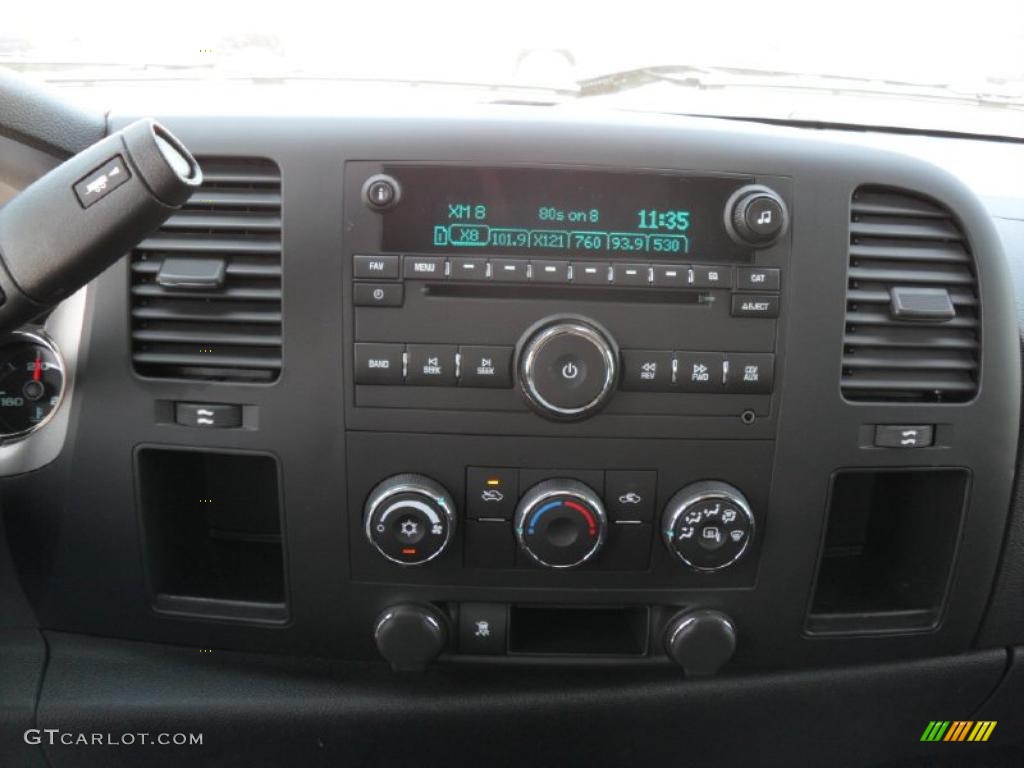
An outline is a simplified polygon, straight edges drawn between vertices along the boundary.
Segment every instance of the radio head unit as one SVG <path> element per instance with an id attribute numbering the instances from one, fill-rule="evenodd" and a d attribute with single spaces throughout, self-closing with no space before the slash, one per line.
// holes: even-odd
<path id="1" fill-rule="evenodd" d="M 793 197 L 789 178 L 748 174 L 544 166 L 479 166 L 408 161 L 356 161 L 346 164 L 346 279 L 351 299 L 351 423 L 389 418 L 383 409 L 399 409 L 434 430 L 543 431 L 542 423 L 596 419 L 602 430 L 633 435 L 636 417 L 665 417 L 644 429 L 674 434 L 671 420 L 701 417 L 685 427 L 724 435 L 739 424 L 751 434 L 769 429 L 776 378 L 777 338 L 789 250 L 787 201 Z"/>

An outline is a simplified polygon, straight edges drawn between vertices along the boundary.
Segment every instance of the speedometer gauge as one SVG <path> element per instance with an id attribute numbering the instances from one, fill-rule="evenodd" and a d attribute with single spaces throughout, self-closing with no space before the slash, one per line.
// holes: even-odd
<path id="1" fill-rule="evenodd" d="M 45 424 L 56 410 L 63 396 L 65 372 L 63 362 L 55 345 L 42 334 L 27 332 L 15 332 L 0 338 L 0 440 L 25 436 Z"/>

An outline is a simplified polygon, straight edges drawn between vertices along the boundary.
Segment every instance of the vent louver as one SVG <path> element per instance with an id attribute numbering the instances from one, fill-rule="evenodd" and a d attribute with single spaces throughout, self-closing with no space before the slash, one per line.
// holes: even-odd
<path id="1" fill-rule="evenodd" d="M 846 317 L 841 391 L 847 400 L 885 402 L 961 402 L 969 400 L 977 393 L 980 352 L 980 312 L 976 272 L 967 241 L 949 211 L 925 197 L 897 189 L 869 186 L 858 188 L 852 197 Z M 926 313 L 902 312 L 906 298 L 924 295 L 928 310 L 944 305 L 949 315 L 944 319 Z"/>
<path id="2" fill-rule="evenodd" d="M 186 205 L 133 251 L 131 265 L 132 360 L 138 373 L 151 377 L 221 381 L 269 382 L 276 379 L 281 369 L 282 299 L 281 197 L 280 170 L 272 161 L 260 159 L 199 158 L 205 180 Z"/>

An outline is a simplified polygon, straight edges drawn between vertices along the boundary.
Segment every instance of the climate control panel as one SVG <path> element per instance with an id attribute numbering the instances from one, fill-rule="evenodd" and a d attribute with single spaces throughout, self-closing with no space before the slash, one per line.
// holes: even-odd
<path id="1" fill-rule="evenodd" d="M 740 489 L 722 481 L 693 482 L 674 493 L 662 510 L 655 510 L 656 473 L 649 471 L 583 471 L 590 483 L 573 477 L 554 477 L 526 484 L 520 495 L 521 478 L 529 480 L 536 470 L 470 468 L 467 472 L 467 504 L 462 514 L 465 518 L 465 565 L 474 568 L 540 568 L 558 570 L 585 568 L 644 571 L 650 566 L 652 528 L 659 531 L 664 545 L 681 566 L 706 574 L 727 569 L 746 555 L 755 536 L 755 514 Z M 402 566 L 428 565 L 447 550 L 461 516 L 448 489 L 424 475 L 402 474 L 381 481 L 370 494 L 365 504 L 363 527 L 367 541 L 385 561 Z M 597 487 L 612 495 L 608 504 Z"/>

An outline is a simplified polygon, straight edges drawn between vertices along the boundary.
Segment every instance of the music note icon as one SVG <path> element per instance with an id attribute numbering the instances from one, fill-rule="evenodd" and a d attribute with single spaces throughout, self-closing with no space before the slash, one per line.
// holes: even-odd
<path id="1" fill-rule="evenodd" d="M 767 224 L 771 224 L 772 220 L 772 210 L 763 210 L 760 214 L 757 220 L 757 224 L 762 225 Z"/>

